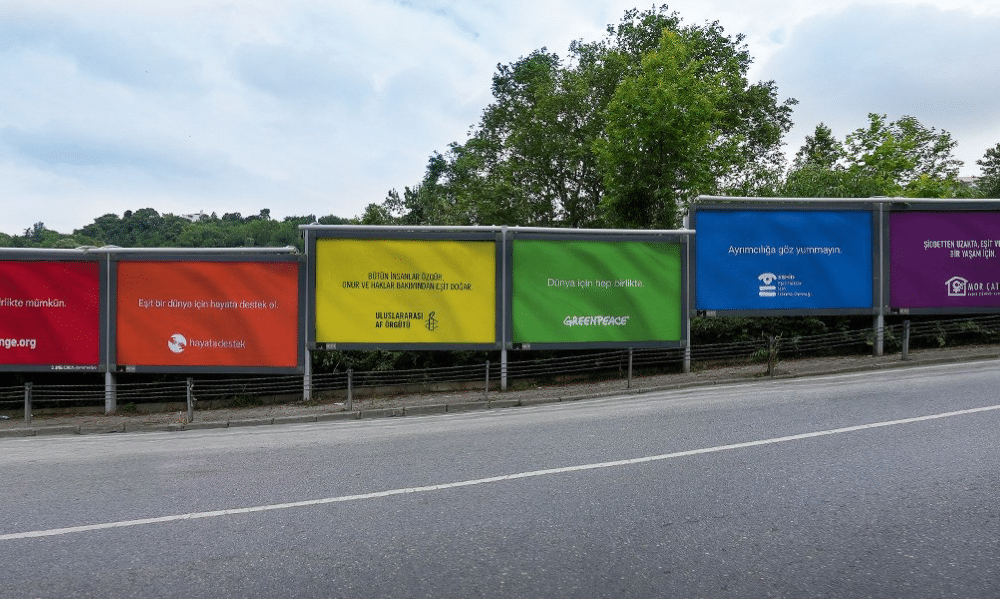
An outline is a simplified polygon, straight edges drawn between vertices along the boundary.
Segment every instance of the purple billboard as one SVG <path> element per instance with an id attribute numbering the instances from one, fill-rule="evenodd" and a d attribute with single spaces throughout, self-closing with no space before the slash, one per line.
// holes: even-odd
<path id="1" fill-rule="evenodd" d="M 895 213 L 889 214 L 890 272 L 890 306 L 896 308 L 1000 308 L 1000 212 L 915 212 Z"/>

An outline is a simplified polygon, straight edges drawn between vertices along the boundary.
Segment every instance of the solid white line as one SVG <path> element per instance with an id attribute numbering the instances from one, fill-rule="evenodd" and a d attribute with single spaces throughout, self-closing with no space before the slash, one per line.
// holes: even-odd
<path id="1" fill-rule="evenodd" d="M 857 431 L 901 425 L 991 411 L 1000 410 L 1000 405 L 995 405 L 910 418 L 865 424 L 841 428 L 683 451 L 651 456 L 538 470 L 464 481 L 310 500 L 295 502 L 165 516 L 161 517 L 104 523 L 0 535 L 0 541 L 54 536 L 100 530 L 251 513 L 363 500 L 465 487 L 550 475 L 638 464 L 691 456 L 788 442 L 818 437 L 849 433 Z"/>

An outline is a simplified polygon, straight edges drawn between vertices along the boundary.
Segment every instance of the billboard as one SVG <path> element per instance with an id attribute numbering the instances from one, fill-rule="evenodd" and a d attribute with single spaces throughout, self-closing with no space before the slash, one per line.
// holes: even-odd
<path id="1" fill-rule="evenodd" d="M 315 241 L 315 335 L 317 343 L 380 345 L 395 344 L 429 344 L 472 345 L 495 344 L 497 340 L 497 246 L 495 240 L 359 239 L 322 238 Z"/>
<path id="2" fill-rule="evenodd" d="M 100 267 L 97 261 L 2 260 L 0 264 L 0 366 L 48 366 L 53 369 L 97 370 L 100 360 Z"/>
<path id="3" fill-rule="evenodd" d="M 1000 302 L 1000 213 L 972 211 L 960 212 L 928 212 L 889 213 L 889 269 L 890 307 L 898 308 L 999 308 Z"/>
<path id="4" fill-rule="evenodd" d="M 116 272 L 116 337 L 117 365 L 146 367 L 234 367 L 240 370 L 258 368 L 297 368 L 299 361 L 299 263 L 287 261 L 257 262 L 178 260 L 120 260 Z"/>
<path id="5" fill-rule="evenodd" d="M 873 264 L 874 260 L 872 212 L 865 210 L 746 210 L 696 207 L 696 310 L 765 311 L 804 311 L 867 312 L 874 308 Z"/>
<path id="6" fill-rule="evenodd" d="M 680 243 L 625 241 L 515 239 L 512 245 L 511 308 L 512 342 L 519 344 L 640 344 L 644 342 L 680 342 L 682 338 L 682 313 L 683 275 Z"/>

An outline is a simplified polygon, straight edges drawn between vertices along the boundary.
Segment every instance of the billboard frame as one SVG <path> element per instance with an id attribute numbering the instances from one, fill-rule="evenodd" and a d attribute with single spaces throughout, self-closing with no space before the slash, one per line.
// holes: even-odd
<path id="1" fill-rule="evenodd" d="M 883 217 L 883 203 L 896 199 L 818 198 L 777 198 L 700 196 L 689 206 L 688 225 L 690 229 L 697 231 L 697 215 L 699 211 L 731 212 L 746 211 L 777 212 L 781 211 L 866 212 L 871 214 L 871 228 L 872 250 L 871 256 L 872 284 L 871 306 L 863 308 L 785 308 L 763 309 L 698 309 L 697 294 L 697 242 L 691 250 L 691 277 L 695 284 L 691 290 L 691 304 L 692 316 L 722 317 L 729 316 L 840 316 L 847 315 L 878 316 L 886 296 L 883 253 L 880 247 L 884 240 L 883 231 L 886 226 Z"/>
<path id="2" fill-rule="evenodd" d="M 292 246 L 280 248 L 118 248 L 106 247 L 90 251 L 104 254 L 107 265 L 107 303 L 109 314 L 107 325 L 107 369 L 109 373 L 122 374 L 147 373 L 184 374 L 255 374 L 266 375 L 299 374 L 304 373 L 303 302 L 306 291 L 304 262 L 305 256 Z M 296 367 L 256 366 L 196 365 L 126 365 L 117 363 L 117 265 L 121 262 L 172 262 L 251 263 L 297 263 L 297 288 L 298 298 L 296 310 L 298 325 L 296 335 Z"/>
<path id="3" fill-rule="evenodd" d="M 661 348 L 688 348 L 690 341 L 690 303 L 692 277 L 691 270 L 691 239 L 696 233 L 690 230 L 630 230 L 512 227 L 507 229 L 507 240 L 504 259 L 505 281 L 504 297 L 508 315 L 505 325 L 505 349 L 518 350 Z M 678 244 L 680 248 L 681 288 L 680 293 L 680 319 L 681 329 L 680 340 L 667 340 L 583 342 L 565 342 L 513 343 L 513 246 L 518 239 L 544 241 L 627 242 Z"/>
<path id="4" fill-rule="evenodd" d="M 501 350 L 503 346 L 504 299 L 503 294 L 505 273 L 502 267 L 506 241 L 506 227 L 453 226 L 386 226 L 330 225 L 311 224 L 298 226 L 305 238 L 306 258 L 306 345 L 309 352 L 317 350 L 479 350 L 484 351 Z M 426 342 L 422 343 L 410 342 L 317 342 L 316 337 L 317 316 L 315 307 L 317 271 L 316 257 L 317 241 L 327 239 L 351 240 L 418 241 L 470 241 L 494 243 L 495 275 L 494 287 L 495 311 L 494 341 L 487 343 Z"/>
<path id="5" fill-rule="evenodd" d="M 1000 214 L 1000 200 L 990 199 L 925 199 L 893 198 L 888 204 L 889 216 L 885 220 L 882 232 L 885 246 L 882 258 L 882 268 L 887 275 L 884 293 L 886 314 L 895 316 L 918 315 L 961 315 L 984 314 L 1000 314 L 1000 306 L 992 307 L 905 307 L 892 305 L 891 299 L 892 279 L 891 267 L 892 249 L 890 231 L 890 222 L 893 214 L 922 213 L 993 213 Z"/>
<path id="6" fill-rule="evenodd" d="M 106 356 L 109 341 L 105 334 L 110 317 L 108 308 L 106 283 L 107 271 L 106 263 L 85 249 L 0 248 L 0 262 L 89 262 L 96 263 L 98 267 L 98 308 L 99 312 L 97 337 L 98 341 L 98 361 L 92 365 L 70 365 L 48 364 L 31 365 L 21 364 L 0 364 L 0 372 L 16 372 L 35 373 L 39 372 L 62 373 L 101 373 L 107 370 Z"/>

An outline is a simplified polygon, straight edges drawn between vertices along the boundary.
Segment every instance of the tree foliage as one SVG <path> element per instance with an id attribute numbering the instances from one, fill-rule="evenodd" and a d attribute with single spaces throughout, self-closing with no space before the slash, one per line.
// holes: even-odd
<path id="1" fill-rule="evenodd" d="M 572 42 L 566 58 L 543 48 L 507 65 L 498 65 L 492 84 L 493 99 L 465 142 L 451 144 L 446 153 L 431 155 L 423 181 L 401 194 L 391 191 L 381 206 L 369 206 L 365 217 L 371 221 L 411 224 L 496 224 L 587 227 L 640 223 L 645 227 L 676 222 L 676 209 L 699 192 L 756 189 L 764 182 L 771 186 L 781 171 L 780 139 L 790 128 L 792 99 L 779 103 L 774 82 L 751 84 L 745 78 L 751 59 L 741 36 L 728 37 L 718 23 L 687 27 L 664 6 L 646 11 L 629 10 L 602 40 Z M 684 76 L 687 86 L 672 80 L 672 76 Z M 646 93 L 657 93 L 656 103 L 650 103 Z M 645 139 L 630 136 L 629 131 L 640 133 Z M 673 122 L 658 122 L 668 116 Z"/>
<path id="2" fill-rule="evenodd" d="M 958 170 L 962 162 L 954 158 L 953 151 L 957 144 L 948 132 L 925 126 L 912 116 L 905 116 L 896 121 L 889 121 L 886 115 L 870 113 L 868 125 L 849 133 L 842 142 L 837 140 L 830 129 L 821 123 L 798 152 L 779 194 L 786 197 L 852 197 L 861 198 L 875 196 L 941 198 L 967 198 L 976 196 L 976 190 L 958 180 Z"/>
<path id="3" fill-rule="evenodd" d="M 262 209 L 259 214 L 244 217 L 238 213 L 227 213 L 223 217 L 203 215 L 195 220 L 170 214 L 161 214 L 151 207 L 132 211 L 128 210 L 121 216 L 109 213 L 96 218 L 93 222 L 69 234 L 62 234 L 48 229 L 40 221 L 19 236 L 0 235 L 0 247 L 75 248 L 83 246 L 158 247 L 279 247 L 292 245 L 302 249 L 302 242 L 297 225 L 317 222 L 313 215 L 287 217 L 280 221 L 271 219 L 269 209 Z M 346 224 L 354 221 L 328 215 L 318 220 L 325 224 Z"/>
<path id="4" fill-rule="evenodd" d="M 994 147 L 987 149 L 982 159 L 975 161 L 981 167 L 981 175 L 977 183 L 977 188 L 984 197 L 989 198 L 1000 198 L 1000 143 L 997 143 Z"/>

